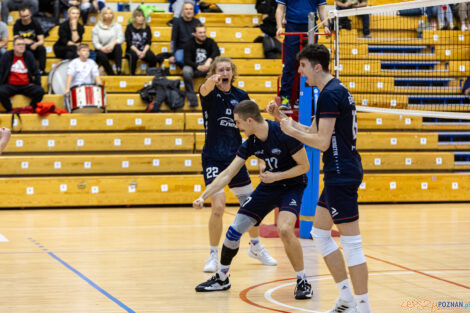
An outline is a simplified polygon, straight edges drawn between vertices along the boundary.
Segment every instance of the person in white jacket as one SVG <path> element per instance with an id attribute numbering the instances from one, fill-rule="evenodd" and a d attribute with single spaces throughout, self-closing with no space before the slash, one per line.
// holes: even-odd
<path id="1" fill-rule="evenodd" d="M 114 21 L 115 17 L 113 11 L 110 7 L 106 7 L 101 11 L 99 20 L 92 30 L 92 39 L 93 45 L 96 51 L 96 61 L 98 65 L 102 65 L 108 75 L 114 75 L 114 71 L 109 62 L 110 59 L 115 61 L 117 75 L 121 75 L 122 55 L 122 50 L 121 45 L 124 41 L 124 36 L 122 28 L 120 24 Z"/>

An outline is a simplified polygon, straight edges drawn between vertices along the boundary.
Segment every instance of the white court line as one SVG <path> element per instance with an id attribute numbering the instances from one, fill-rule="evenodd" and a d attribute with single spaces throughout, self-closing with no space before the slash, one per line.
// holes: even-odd
<path id="1" fill-rule="evenodd" d="M 0 235 L 0 242 L 8 242 L 9 241 L 6 237 L 1 234 Z"/>
<path id="2" fill-rule="evenodd" d="M 297 284 L 296 282 L 292 282 L 275 287 L 268 290 L 264 293 L 264 297 L 270 302 L 286 308 L 292 309 L 300 311 L 315 313 L 323 313 L 323 312 L 312 310 L 302 308 L 289 305 L 278 301 L 273 299 L 271 295 L 275 291 L 281 288 Z M 406 275 L 417 274 L 414 272 L 407 271 L 409 272 L 395 272 L 373 273 L 369 273 L 369 276 L 392 275 Z M 456 273 L 463 272 L 468 273 L 468 271 L 457 270 L 453 271 L 422 271 L 425 273 L 432 273 L 434 274 L 439 273 L 458 272 Z M 307 279 L 310 281 L 315 281 L 328 280 L 332 277 L 328 276 L 326 277 L 315 278 Z"/>

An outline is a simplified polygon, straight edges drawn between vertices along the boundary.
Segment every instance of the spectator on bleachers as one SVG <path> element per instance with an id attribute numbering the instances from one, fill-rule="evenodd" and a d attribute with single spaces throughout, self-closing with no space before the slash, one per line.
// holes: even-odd
<path id="1" fill-rule="evenodd" d="M 260 28 L 264 35 L 258 37 L 253 41 L 256 43 L 261 42 L 263 45 L 263 51 L 266 59 L 280 59 L 282 52 L 282 44 L 276 37 L 277 27 L 275 14 L 277 5 L 276 0 L 257 0 L 255 8 L 259 14 L 262 14 L 262 23 L 260 24 Z"/>
<path id="2" fill-rule="evenodd" d="M 5 53 L 8 46 L 8 29 L 6 23 L 2 21 L 0 21 L 0 58 Z"/>
<path id="3" fill-rule="evenodd" d="M 48 13 L 54 18 L 57 23 L 58 23 L 60 17 L 60 13 L 61 1 L 59 0 L 39 0 L 39 12 Z"/>
<path id="4" fill-rule="evenodd" d="M 284 32 L 283 27 L 283 19 L 285 14 L 286 25 L 285 26 L 285 32 L 308 32 L 308 13 L 318 11 L 321 22 L 324 22 L 323 27 L 325 33 L 330 33 L 328 26 L 328 15 L 326 9 L 326 0 L 308 1 L 286 0 L 276 0 L 277 4 L 276 15 L 276 19 L 277 29 L 276 34 L 278 37 Z M 284 63 L 281 81 L 281 88 L 279 94 L 282 100 L 281 109 L 291 109 L 291 98 L 295 75 L 297 75 L 297 63 L 296 56 L 300 49 L 300 38 L 296 35 L 284 36 Z M 298 87 L 295 92 L 298 94 Z"/>
<path id="5" fill-rule="evenodd" d="M 449 29 L 454 29 L 453 17 L 452 10 L 449 5 L 439 5 L 435 6 L 426 7 L 425 10 L 426 16 L 427 14 L 428 21 L 431 25 L 431 29 L 436 30 L 436 18 L 438 23 L 437 28 L 441 30 L 448 28 Z M 445 20 L 447 20 L 447 24 L 446 26 Z"/>
<path id="6" fill-rule="evenodd" d="M 175 21 L 183 14 L 184 14 L 182 10 L 183 10 L 184 4 L 189 2 L 189 3 L 193 4 L 194 12 L 196 15 L 199 11 L 199 7 L 197 3 L 200 0 L 169 0 L 170 4 L 169 9 L 170 12 L 173 12 L 173 18 L 166 24 L 169 26 L 173 26 Z"/>
<path id="7" fill-rule="evenodd" d="M 462 94 L 464 95 L 468 95 L 466 96 L 470 95 L 470 77 L 467 77 L 466 81 L 465 81 L 463 86 L 462 89 Z"/>
<path id="8" fill-rule="evenodd" d="M 7 23 L 8 23 L 8 18 L 10 10 L 11 11 L 18 11 L 20 8 L 25 7 L 29 7 L 31 10 L 32 14 L 36 14 L 38 11 L 39 4 L 38 0 L 3 0 L 1 4 L 1 19 Z"/>
<path id="9" fill-rule="evenodd" d="M 78 48 L 78 53 L 79 57 L 76 58 L 68 65 L 66 85 L 64 94 L 68 93 L 71 87 L 83 84 L 95 84 L 102 85 L 97 64 L 91 59 L 89 59 L 90 51 L 88 44 L 81 43 Z"/>
<path id="10" fill-rule="evenodd" d="M 171 51 L 172 55 L 169 59 L 170 63 L 174 64 L 176 63 L 181 69 L 184 65 L 184 45 L 191 39 L 193 30 L 196 25 L 200 24 L 200 20 L 194 17 L 194 6 L 193 2 L 187 0 L 183 6 L 182 16 L 178 18 L 174 19 L 172 28 L 171 43 Z"/>
<path id="11" fill-rule="evenodd" d="M 12 110 L 11 97 L 17 94 L 25 95 L 31 99 L 30 105 L 34 108 L 36 108 L 37 103 L 41 101 L 44 94 L 44 91 L 41 86 L 41 77 L 33 54 L 26 50 L 26 44 L 24 39 L 18 36 L 13 39 L 13 49 L 6 52 L 2 57 L 0 61 L 0 101 L 8 113 Z"/>
<path id="12" fill-rule="evenodd" d="M 124 37 L 121 25 L 115 21 L 115 16 L 113 11 L 110 7 L 106 7 L 101 11 L 99 20 L 92 30 L 92 39 L 93 45 L 96 51 L 96 61 L 98 65 L 102 65 L 108 75 L 114 75 L 114 71 L 110 64 L 109 59 L 110 58 L 115 61 L 117 75 L 121 75 L 122 57 L 122 48 L 121 46 L 124 41 Z"/>
<path id="13" fill-rule="evenodd" d="M 470 19 L 469 21 L 470 15 L 470 2 L 463 2 L 458 4 L 457 3 L 457 8 L 459 17 L 461 24 L 461 30 L 464 31 L 469 30 L 470 28 L 470 23 L 469 25 Z"/>
<path id="14" fill-rule="evenodd" d="M 65 19 L 68 20 L 68 9 L 71 7 L 75 7 L 79 8 L 83 23 L 86 25 L 88 18 L 89 14 L 99 12 L 106 5 L 104 0 L 60 0 L 61 9 L 65 11 L 64 14 Z"/>
<path id="15" fill-rule="evenodd" d="M 80 12 L 78 8 L 74 7 L 69 7 L 68 12 L 69 19 L 63 22 L 59 27 L 58 33 L 59 37 L 57 42 L 54 44 L 53 49 L 56 57 L 63 59 L 72 59 L 77 57 L 77 49 L 78 45 L 82 42 L 82 38 L 84 31 L 84 27 L 78 21 L 80 17 Z"/>
<path id="16" fill-rule="evenodd" d="M 26 50 L 32 52 L 39 65 L 40 74 L 44 74 L 45 70 L 46 62 L 46 50 L 44 46 L 44 34 L 42 29 L 40 25 L 32 16 L 31 10 L 26 7 L 22 7 L 19 11 L 20 15 L 20 19 L 16 21 L 13 27 L 13 36 L 20 36 L 24 38 L 26 45 Z"/>
<path id="17" fill-rule="evenodd" d="M 335 3 L 337 10 L 342 10 L 347 9 L 358 8 L 367 6 L 367 0 L 336 0 Z M 363 28 L 362 30 L 364 38 L 371 38 L 370 31 L 370 15 L 366 14 L 361 16 Z M 351 29 L 351 20 L 347 17 L 341 17 L 339 20 L 340 28 Z M 342 27 L 343 24 L 346 27 Z"/>
<path id="18" fill-rule="evenodd" d="M 201 24 L 196 25 L 194 29 L 193 36 L 184 47 L 184 57 L 183 78 L 185 86 L 186 96 L 191 107 L 198 107 L 198 102 L 197 97 L 194 91 L 194 85 L 193 78 L 202 77 L 206 76 L 213 61 L 216 57 L 220 55 L 220 51 L 216 42 L 211 38 L 207 38 L 205 25 Z"/>
<path id="19" fill-rule="evenodd" d="M 125 32 L 125 38 L 127 46 L 126 51 L 126 56 L 129 60 L 130 71 L 131 75 L 135 75 L 136 67 L 138 59 L 147 62 L 149 67 L 155 67 L 157 60 L 154 53 L 150 50 L 151 46 L 152 35 L 150 27 L 146 23 L 144 14 L 141 9 L 135 9 L 133 12 L 132 23 L 129 23 Z"/>

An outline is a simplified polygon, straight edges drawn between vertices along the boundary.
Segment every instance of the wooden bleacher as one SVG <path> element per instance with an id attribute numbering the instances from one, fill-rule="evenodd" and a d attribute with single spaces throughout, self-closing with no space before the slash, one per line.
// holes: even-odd
<path id="1" fill-rule="evenodd" d="M 104 76 L 107 93 L 107 114 L 68 114 L 40 117 L 33 114 L 22 114 L 22 122 L 14 120 L 14 133 L 0 163 L 0 192 L 2 199 L 1 207 L 38 207 L 190 204 L 204 187 L 200 155 L 204 143 L 203 120 L 199 107 L 195 109 L 187 105 L 177 112 L 173 112 L 163 105 L 164 113 L 144 113 L 146 105 L 135 92 L 153 77 L 143 75 L 145 70 L 138 64 L 137 76 Z M 358 199 L 363 202 L 470 201 L 469 176 L 458 172 L 470 169 L 470 145 L 463 136 L 470 128 L 470 123 L 447 123 L 437 119 L 408 116 L 358 113 L 359 132 L 357 145 L 362 157 L 365 175 Z M 449 79 L 446 86 L 427 90 L 425 95 L 438 97 L 444 91 L 448 97 L 458 97 L 460 81 L 469 74 L 470 63 L 461 55 L 434 39 L 447 34 L 440 31 L 423 32 L 423 38 L 417 38 L 413 23 L 392 41 L 377 37 L 365 40 L 359 37 L 361 22 L 353 18 L 353 30 L 340 33 L 345 39 L 340 48 L 343 69 L 340 78 L 350 89 L 357 103 L 371 106 L 406 108 L 412 103 L 413 88 L 398 86 L 414 75 L 401 71 L 379 71 L 384 65 L 383 61 L 400 61 L 403 54 L 412 49 L 421 49 L 423 53 L 416 53 L 412 60 L 422 62 L 437 61 L 432 70 L 441 70 L 444 77 Z M 222 55 L 233 58 L 238 67 L 239 76 L 234 85 L 248 91 L 263 110 L 276 93 L 278 80 L 282 67 L 280 60 L 264 60 L 262 45 L 252 42 L 259 34 L 259 15 L 223 14 L 199 14 L 208 26 L 208 36 L 218 41 Z M 152 52 L 168 52 L 171 28 L 166 25 L 172 14 L 161 13 L 150 16 L 153 37 Z M 371 21 L 373 35 L 389 36 L 396 17 L 390 17 L 382 24 Z M 51 50 L 57 35 L 53 30 L 45 45 L 47 50 L 47 71 L 58 61 Z M 385 60 L 377 55 L 377 51 L 399 46 L 407 46 Z M 44 101 L 54 102 L 58 108 L 64 108 L 62 95 L 44 95 Z M 257 181 L 257 159 L 252 158 L 246 163 L 256 185 Z M 86 28 L 85 42 L 91 42 L 91 29 L 96 20 L 96 16 L 92 16 Z M 25 106 L 30 101 L 22 96 L 15 96 L 12 101 L 15 107 Z M 165 62 L 165 67 L 170 67 L 171 79 L 181 79 L 181 71 Z M 0 114 L 1 127 L 10 127 L 11 114 Z M 117 13 L 119 21 L 124 27 L 131 13 Z M 470 51 L 470 35 L 456 32 L 465 43 Z M 254 0 L 229 0 L 222 3 L 254 3 Z M 375 93 L 387 94 L 377 103 Z M 238 203 L 230 192 L 227 199 L 231 203 Z M 322 42 L 332 48 L 331 40 L 322 38 Z M 47 89 L 47 78 L 43 77 L 42 86 Z M 196 89 L 204 79 L 197 79 L 195 85 Z M 381 73 L 372 77 L 368 72 Z M 127 70 L 126 60 L 122 69 Z"/>

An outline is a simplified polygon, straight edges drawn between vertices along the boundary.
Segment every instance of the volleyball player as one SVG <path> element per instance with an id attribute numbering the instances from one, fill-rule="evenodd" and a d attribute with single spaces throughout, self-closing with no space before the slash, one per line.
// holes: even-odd
<path id="1" fill-rule="evenodd" d="M 305 174 L 309 168 L 309 164 L 305 149 L 301 142 L 284 134 L 277 122 L 264 120 L 256 103 L 245 99 L 234 108 L 234 117 L 237 127 L 249 137 L 239 148 L 233 161 L 206 189 L 199 198 L 192 203 L 195 208 L 202 208 L 204 200 L 212 196 L 229 183 L 244 166 L 247 159 L 252 155 L 264 161 L 266 166 L 260 175 L 261 182 L 240 208 L 233 222 L 227 231 L 221 253 L 220 267 L 215 275 L 207 281 L 200 284 L 196 287 L 196 291 L 201 292 L 228 290 L 230 286 L 228 271 L 232 261 L 239 250 L 240 236 L 254 226 L 258 226 L 266 215 L 276 207 L 280 208 L 277 222 L 279 234 L 290 262 L 297 274 L 297 285 L 294 293 L 296 299 L 310 299 L 312 295 L 312 290 L 304 271 L 303 252 L 299 241 L 294 232 L 296 221 L 299 214 L 303 192 L 306 186 L 307 178 Z"/>
<path id="2" fill-rule="evenodd" d="M 217 57 L 211 65 L 206 80 L 199 90 L 202 105 L 205 131 L 205 142 L 202 153 L 202 162 L 204 178 L 206 186 L 210 185 L 215 178 L 227 167 L 234 158 L 237 150 L 241 143 L 241 136 L 235 125 L 233 117 L 233 110 L 240 101 L 250 99 L 245 91 L 232 86 L 237 74 L 235 64 L 227 57 Z M 218 264 L 218 247 L 222 233 L 223 222 L 222 221 L 226 200 L 223 188 L 219 188 L 210 198 L 211 202 L 211 214 L 209 222 L 210 255 L 204 267 L 204 272 L 216 272 Z M 253 188 L 246 168 L 244 165 L 228 185 L 236 196 L 241 205 L 252 192 Z M 248 255 L 259 260 L 264 264 L 272 266 L 277 265 L 277 262 L 260 243 L 258 226 L 249 232 L 251 238 Z"/>
<path id="3" fill-rule="evenodd" d="M 329 50 L 323 45 L 307 45 L 297 56 L 299 63 L 299 73 L 307 77 L 307 85 L 312 86 L 317 86 L 321 91 L 318 99 L 316 115 L 310 127 L 304 126 L 285 116 L 278 108 L 274 101 L 270 102 L 267 110 L 277 118 L 281 120 L 281 128 L 284 133 L 299 140 L 305 144 L 323 151 L 323 157 L 324 187 L 317 204 L 314 223 L 311 233 L 317 248 L 324 259 L 336 283 L 340 294 L 335 306 L 329 313 L 371 313 L 368 294 L 368 271 L 365 257 L 362 248 L 362 242 L 358 221 L 359 216 L 357 200 L 358 196 L 357 192 L 363 176 L 363 171 L 360 156 L 356 149 L 357 125 L 356 110 L 354 100 L 347 88 L 337 79 L 332 76 L 328 69 L 330 58 Z M 340 240 L 356 296 L 355 302 L 350 286 L 342 253 L 331 236 L 331 230 L 334 223 L 340 232 Z"/>

